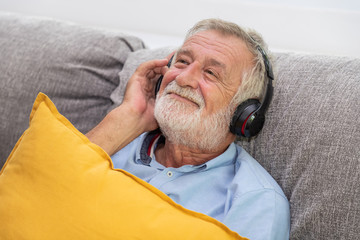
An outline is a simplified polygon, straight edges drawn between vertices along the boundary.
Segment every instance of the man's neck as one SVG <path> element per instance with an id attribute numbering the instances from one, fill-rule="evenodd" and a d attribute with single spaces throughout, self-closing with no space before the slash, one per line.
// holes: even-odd
<path id="1" fill-rule="evenodd" d="M 216 157 L 222 154 L 227 148 L 232 141 L 231 140 L 228 144 L 224 144 L 213 151 L 205 150 L 193 149 L 186 146 L 173 144 L 166 140 L 164 144 L 159 144 L 155 151 L 156 160 L 161 164 L 166 167 L 172 167 L 177 168 L 186 165 L 199 165 L 203 164 Z"/>

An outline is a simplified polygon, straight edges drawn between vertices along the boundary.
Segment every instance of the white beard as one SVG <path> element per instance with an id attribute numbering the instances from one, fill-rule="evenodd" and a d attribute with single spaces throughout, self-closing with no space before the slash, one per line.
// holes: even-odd
<path id="1" fill-rule="evenodd" d="M 165 88 L 163 94 L 157 96 L 154 113 L 161 130 L 164 135 L 171 143 L 181 145 L 200 150 L 214 150 L 218 148 L 220 144 L 224 142 L 229 132 L 229 126 L 232 115 L 232 110 L 231 105 L 217 112 L 205 117 L 201 116 L 205 106 L 204 98 L 197 92 L 188 88 L 181 88 L 174 80 Z M 182 102 L 173 98 L 168 94 L 169 92 L 174 93 L 191 100 L 199 105 L 198 109 L 190 103 Z"/>

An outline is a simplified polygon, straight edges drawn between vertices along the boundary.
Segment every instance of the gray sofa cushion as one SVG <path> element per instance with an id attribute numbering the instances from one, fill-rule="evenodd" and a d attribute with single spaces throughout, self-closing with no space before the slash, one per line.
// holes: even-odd
<path id="1" fill-rule="evenodd" d="M 119 84 L 119 74 L 129 53 L 144 47 L 143 42 L 137 38 L 119 33 L 107 32 L 48 19 L 25 17 L 0 12 L 0 81 L 1 85 L 0 90 L 0 167 L 4 163 L 12 148 L 22 133 L 27 127 L 32 104 L 40 91 L 48 95 L 54 102 L 61 113 L 66 117 L 82 132 L 86 132 L 100 121 L 111 107 L 113 103 L 110 96 Z"/>
<path id="2" fill-rule="evenodd" d="M 239 143 L 267 169 L 282 187 L 291 204 L 291 239 L 359 239 L 360 235 L 360 150 L 359 146 L 360 140 L 359 120 L 360 116 L 360 59 L 352 59 L 348 58 L 279 53 L 275 56 L 278 72 L 273 101 L 267 114 L 267 120 L 263 130 L 259 136 L 252 141 L 244 141 Z"/>

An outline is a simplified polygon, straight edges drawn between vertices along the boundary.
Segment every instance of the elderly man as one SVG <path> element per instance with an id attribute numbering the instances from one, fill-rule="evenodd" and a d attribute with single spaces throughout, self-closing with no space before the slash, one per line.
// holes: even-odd
<path id="1" fill-rule="evenodd" d="M 244 30 L 234 24 L 220 20 L 210 19 L 199 22 L 189 32 L 183 44 L 173 57 L 170 67 L 166 66 L 169 59 L 154 60 L 141 64 L 129 81 L 123 103 L 107 115 L 101 123 L 87 134 L 90 140 L 99 145 L 112 156 L 114 167 L 123 169 L 146 181 L 165 193 L 176 202 L 188 209 L 206 214 L 222 222 L 232 230 L 237 232 L 242 236 L 252 239 L 289 239 L 289 209 L 288 202 L 281 189 L 269 174 L 248 154 L 239 146 L 234 143 L 235 135 L 229 127 L 237 106 L 249 99 L 262 99 L 267 86 L 265 45 L 260 36 L 254 32 Z M 157 78 L 161 73 L 164 77 L 155 101 L 154 90 Z"/>

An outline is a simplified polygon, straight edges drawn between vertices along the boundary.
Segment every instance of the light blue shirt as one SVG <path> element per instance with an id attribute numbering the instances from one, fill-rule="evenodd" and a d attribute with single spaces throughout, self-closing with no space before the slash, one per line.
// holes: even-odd
<path id="1" fill-rule="evenodd" d="M 252 240 L 281 240 L 289 239 L 290 217 L 288 201 L 283 192 L 274 179 L 267 173 L 265 169 L 244 150 L 233 142 L 223 154 L 201 165 L 196 166 L 188 165 L 177 168 L 167 168 L 157 162 L 154 156 L 150 158 L 147 152 L 153 136 L 147 133 L 136 139 L 124 148 L 112 156 L 114 167 L 125 170 L 151 184 L 166 194 L 177 203 L 188 209 L 205 214 L 218 220 L 237 233 Z"/>

